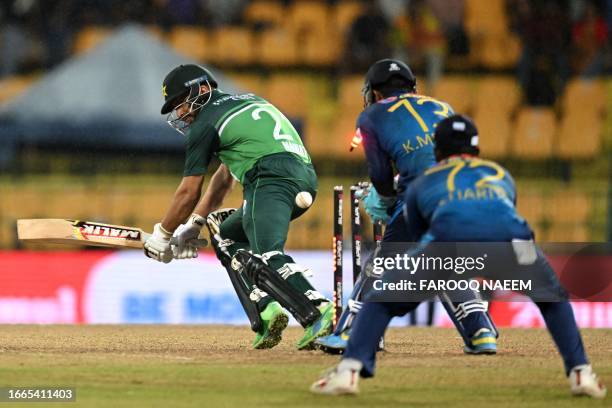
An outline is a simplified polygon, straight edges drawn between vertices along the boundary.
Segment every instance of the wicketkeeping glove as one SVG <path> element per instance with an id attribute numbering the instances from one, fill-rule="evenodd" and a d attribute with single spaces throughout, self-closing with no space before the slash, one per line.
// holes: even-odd
<path id="1" fill-rule="evenodd" d="M 173 259 L 173 255 L 170 243 L 170 239 L 172 238 L 172 234 L 161 226 L 161 222 L 154 225 L 153 233 L 147 238 L 144 244 L 144 251 L 146 256 L 160 262 L 169 263 Z"/>
<path id="2" fill-rule="evenodd" d="M 392 207 L 396 202 L 396 198 L 381 197 L 373 186 L 371 185 L 366 195 L 362 196 L 365 211 L 374 223 L 379 222 L 386 224 L 390 217 L 388 214 L 388 209 Z"/>

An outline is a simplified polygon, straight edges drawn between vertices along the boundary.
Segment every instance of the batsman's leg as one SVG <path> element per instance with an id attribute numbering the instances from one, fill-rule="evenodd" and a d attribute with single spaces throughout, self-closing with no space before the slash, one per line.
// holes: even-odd
<path id="1" fill-rule="evenodd" d="M 305 295 L 297 290 L 291 285 L 274 269 L 267 264 L 266 260 L 262 256 L 256 255 L 244 250 L 239 250 L 233 258 L 234 263 L 240 264 L 244 269 L 246 275 L 258 285 L 267 291 L 295 316 L 299 323 L 305 326 L 313 323 L 321 316 L 318 310 Z"/>
<path id="2" fill-rule="evenodd" d="M 207 218 L 207 226 L 209 230 L 212 245 L 218 258 L 226 269 L 240 302 L 250 321 L 252 330 L 257 333 L 255 339 L 252 344 L 254 348 L 259 349 L 272 348 L 282 340 L 282 332 L 288 324 L 288 317 L 280 305 L 266 293 L 253 284 L 252 280 L 248 278 L 239 264 L 232 262 L 232 258 L 237 250 L 248 248 L 247 238 L 242 229 L 242 209 L 220 209 L 210 214 Z M 232 237 L 232 239 L 222 237 Z"/>
<path id="3" fill-rule="evenodd" d="M 244 207 L 243 228 L 248 238 L 253 253 L 260 255 L 265 264 L 294 289 L 308 300 L 319 311 L 319 318 L 312 322 L 305 320 L 299 321 L 305 328 L 304 335 L 297 345 L 298 349 L 312 348 L 315 339 L 330 333 L 333 316 L 333 304 L 313 287 L 305 276 L 306 268 L 296 264 L 292 258 L 284 253 L 284 247 L 287 237 L 290 221 L 305 211 L 296 206 L 295 198 L 300 191 L 308 191 L 312 197 L 316 196 L 316 191 L 291 179 L 270 177 L 257 179 L 245 186 L 245 203 Z M 281 300 L 280 294 L 272 293 L 273 297 L 286 307 Z"/>

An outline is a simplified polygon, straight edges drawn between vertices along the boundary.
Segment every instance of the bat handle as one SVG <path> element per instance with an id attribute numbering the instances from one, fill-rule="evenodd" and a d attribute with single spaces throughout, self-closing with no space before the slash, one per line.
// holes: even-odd
<path id="1" fill-rule="evenodd" d="M 204 239 L 194 239 L 196 240 L 192 240 L 188 241 L 193 245 L 199 249 L 204 248 L 208 246 L 208 240 Z M 170 240 L 170 244 L 175 246 L 178 245 L 178 241 L 177 237 L 172 237 Z M 142 238 L 143 242 L 147 240 L 151 235 L 151 234 L 144 232 L 143 231 Z"/>

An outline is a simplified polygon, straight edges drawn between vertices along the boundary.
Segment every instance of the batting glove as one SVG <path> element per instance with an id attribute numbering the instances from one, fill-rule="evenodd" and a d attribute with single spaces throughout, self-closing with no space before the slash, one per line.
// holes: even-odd
<path id="1" fill-rule="evenodd" d="M 153 232 L 146 240 L 144 244 L 144 251 L 146 256 L 160 262 L 169 263 L 173 258 L 173 254 L 170 243 L 170 239 L 172 238 L 172 233 L 164 229 L 161 225 L 161 223 L 156 223 Z"/>
<path id="2" fill-rule="evenodd" d="M 198 239 L 202 228 L 206 222 L 206 218 L 194 213 L 189 217 L 188 221 L 177 230 L 174 235 L 176 239 L 176 245 L 179 252 L 182 252 L 188 244 L 194 246 L 194 241 Z"/>
<path id="3" fill-rule="evenodd" d="M 192 236 L 194 232 L 192 228 L 186 224 L 181 224 L 175 231 L 172 240 L 171 239 L 173 255 L 174 259 L 187 259 L 196 258 L 198 255 L 198 247 L 192 243 L 196 241 L 193 240 L 198 238 L 197 237 L 188 239 L 187 236 Z M 183 243 L 182 248 L 179 243 L 179 242 Z M 197 233 L 199 237 L 199 230 Z"/>
<path id="4" fill-rule="evenodd" d="M 178 260 L 179 259 L 188 259 L 197 258 L 198 256 L 198 248 L 195 246 L 188 244 L 184 247 L 184 249 L 180 251 L 179 250 L 177 246 L 172 246 L 172 248 L 173 258 Z"/>

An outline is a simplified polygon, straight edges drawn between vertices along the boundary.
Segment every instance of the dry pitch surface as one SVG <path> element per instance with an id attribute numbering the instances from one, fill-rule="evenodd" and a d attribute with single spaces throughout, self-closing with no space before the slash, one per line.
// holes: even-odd
<path id="1" fill-rule="evenodd" d="M 361 382 L 361 395 L 357 397 L 329 397 L 310 395 L 308 388 L 322 370 L 335 363 L 338 358 L 315 351 L 299 352 L 292 348 L 301 331 L 289 328 L 283 342 L 274 350 L 252 351 L 249 346 L 252 336 L 248 328 L 207 326 L 0 326 L 0 386 L 72 386 L 77 388 L 77 403 L 52 403 L 53 407 L 65 406 L 110 407 L 279 407 L 443 407 L 539 407 L 612 406 L 612 400 L 597 401 L 570 397 L 561 362 L 547 333 L 543 330 L 502 330 L 500 353 L 495 356 L 464 356 L 460 350 L 460 338 L 452 329 L 392 329 L 387 336 L 387 352 L 381 355 L 377 378 Z M 598 373 L 608 385 L 612 385 L 612 330 L 584 330 L 583 336 L 591 359 Z M 19 407 L 48 405 L 19 403 Z M 12 404 L 0 403 L 0 408 Z"/>

